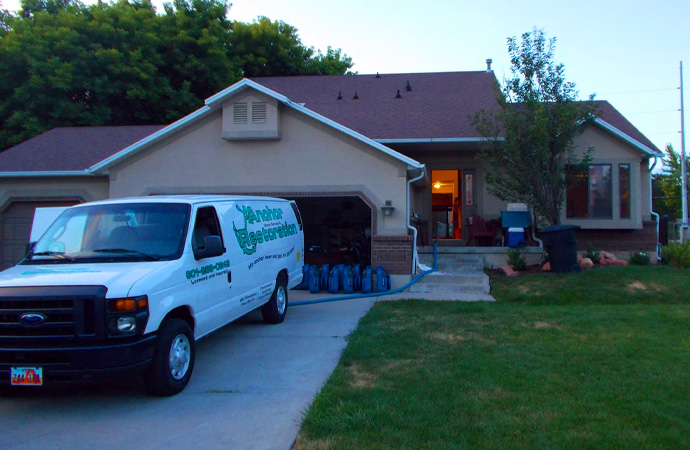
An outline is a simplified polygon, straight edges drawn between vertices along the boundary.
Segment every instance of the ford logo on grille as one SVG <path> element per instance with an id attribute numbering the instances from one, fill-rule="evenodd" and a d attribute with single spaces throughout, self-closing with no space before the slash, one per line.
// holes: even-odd
<path id="1" fill-rule="evenodd" d="M 30 326 L 36 326 L 41 324 L 48 318 L 44 314 L 38 313 L 24 313 L 19 316 L 19 320 L 23 325 Z"/>

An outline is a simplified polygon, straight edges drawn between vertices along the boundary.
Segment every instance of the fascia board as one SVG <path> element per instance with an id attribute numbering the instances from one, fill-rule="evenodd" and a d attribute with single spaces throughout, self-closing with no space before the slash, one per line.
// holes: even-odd
<path id="1" fill-rule="evenodd" d="M 595 122 L 598 126 L 622 139 L 631 145 L 647 155 L 656 157 L 663 156 L 661 153 L 654 150 L 636 140 L 628 135 L 617 128 L 606 122 L 600 118 L 596 118 Z"/>

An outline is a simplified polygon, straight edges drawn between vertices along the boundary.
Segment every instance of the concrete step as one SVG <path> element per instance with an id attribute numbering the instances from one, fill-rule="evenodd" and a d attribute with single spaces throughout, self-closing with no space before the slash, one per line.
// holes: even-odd
<path id="1" fill-rule="evenodd" d="M 438 270 L 442 272 L 458 273 L 479 272 L 483 272 L 484 266 L 482 257 L 475 255 L 438 255 Z M 423 254 L 425 255 L 420 255 L 420 262 L 430 267 L 433 267 L 433 255 Z"/>
<path id="2" fill-rule="evenodd" d="M 431 274 L 426 276 L 413 285 L 410 289 L 410 293 L 440 293 L 457 294 L 468 293 L 466 294 L 477 293 L 488 294 L 490 290 L 489 280 L 488 276 L 483 273 L 474 273 L 460 274 L 456 273 L 451 275 L 435 275 Z"/>

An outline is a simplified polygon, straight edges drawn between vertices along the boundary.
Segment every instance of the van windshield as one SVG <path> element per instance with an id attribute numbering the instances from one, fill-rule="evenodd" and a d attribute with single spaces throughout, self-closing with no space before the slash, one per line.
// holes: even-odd
<path id="1" fill-rule="evenodd" d="M 37 242 L 21 264 L 72 263 L 150 261 L 171 260 L 179 258 L 183 252 L 189 221 L 191 206 L 187 204 L 165 203 L 132 203 L 130 204 L 106 204 L 71 208 L 62 213 Z"/>

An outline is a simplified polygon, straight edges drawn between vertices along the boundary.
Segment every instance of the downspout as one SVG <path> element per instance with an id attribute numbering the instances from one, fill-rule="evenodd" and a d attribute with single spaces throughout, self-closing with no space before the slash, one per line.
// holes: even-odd
<path id="1" fill-rule="evenodd" d="M 661 256 L 660 252 L 661 250 L 659 241 L 660 227 L 660 219 L 659 214 L 653 211 L 653 197 L 652 172 L 656 165 L 658 160 L 658 156 L 653 156 L 654 160 L 649 170 L 650 198 L 650 214 L 656 218 L 656 245 L 657 261 L 661 261 Z"/>
<path id="2" fill-rule="evenodd" d="M 411 225 L 411 195 L 412 183 L 416 182 L 424 177 L 426 173 L 425 166 L 422 166 L 420 175 L 412 179 L 408 180 L 407 185 L 407 203 L 406 207 L 407 221 L 407 228 L 413 232 L 413 256 L 412 261 L 411 274 L 414 275 L 416 271 L 417 263 L 418 259 L 417 246 L 417 229 Z"/>

